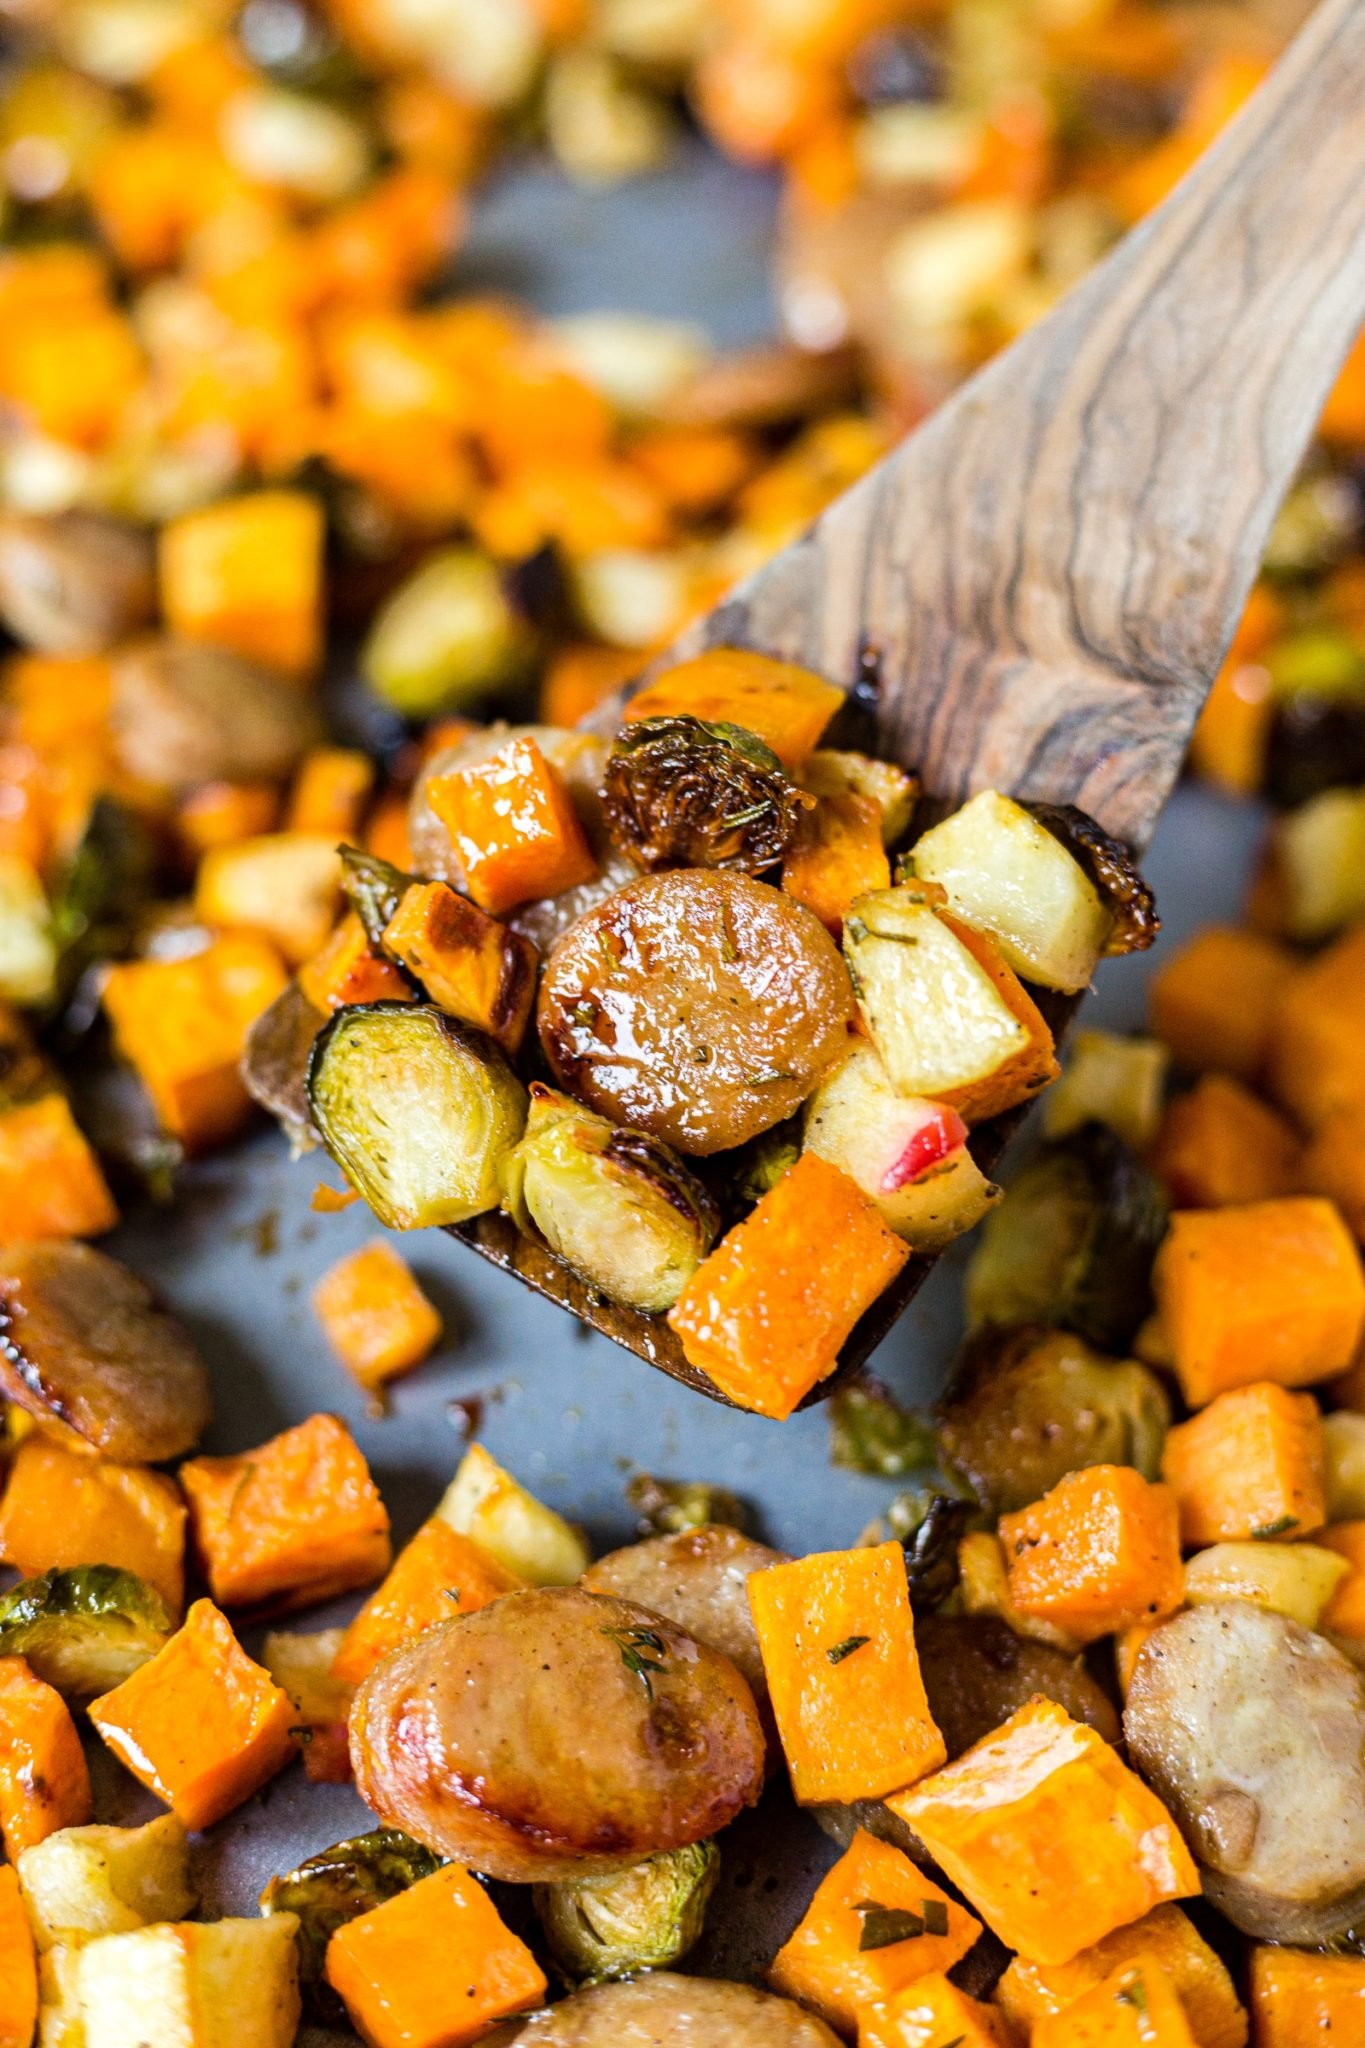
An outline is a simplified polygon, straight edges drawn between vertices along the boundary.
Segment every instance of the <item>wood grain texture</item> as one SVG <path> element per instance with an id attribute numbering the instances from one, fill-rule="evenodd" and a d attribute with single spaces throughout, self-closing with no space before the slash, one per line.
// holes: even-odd
<path id="1" fill-rule="evenodd" d="M 1325 0 L 1265 86 L 1172 196 L 1043 321 L 969 383 L 810 529 L 698 624 L 656 668 L 707 646 L 738 645 L 806 664 L 850 690 L 873 647 L 881 684 L 872 706 L 878 752 L 916 770 L 933 798 L 955 804 L 982 787 L 1081 806 L 1140 851 L 1175 783 L 1192 726 L 1245 603 L 1277 511 L 1365 312 L 1365 0 Z M 606 1304 L 502 1218 L 481 1218 L 461 1232 L 486 1255 L 673 1377 L 722 1398 L 687 1362 L 663 1322 Z M 933 1267 L 915 1257 L 856 1329 L 820 1399 L 867 1358 Z M 989 1172 L 1019 1118 L 980 1128 L 971 1149 Z M 1056 1004 L 1051 1021 L 1063 1026 L 1074 1005 Z M 613 730 L 619 704 L 592 721 Z"/>

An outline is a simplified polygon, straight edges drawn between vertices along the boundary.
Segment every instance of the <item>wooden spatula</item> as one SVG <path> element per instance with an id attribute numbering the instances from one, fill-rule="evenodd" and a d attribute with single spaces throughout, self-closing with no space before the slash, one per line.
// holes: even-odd
<path id="1" fill-rule="evenodd" d="M 954 803 L 980 787 L 1080 806 L 1141 852 L 1175 783 L 1193 723 L 1240 617 L 1274 519 L 1365 311 L 1365 0 L 1325 0 L 1262 89 L 1169 199 L 1043 321 L 966 385 L 855 488 L 695 627 L 661 665 L 710 645 L 742 646 L 803 663 L 849 689 L 865 683 L 874 650 L 876 752 L 917 770 L 929 795 Z M 489 1258 L 665 1372 L 720 1399 L 661 1321 L 607 1303 L 500 1216 L 488 1215 L 459 1232 Z M 917 1256 L 857 1327 L 821 1399 L 879 1343 L 932 1267 Z M 972 1151 L 988 1167 L 1008 1137 L 1009 1119 L 977 1131 Z"/>

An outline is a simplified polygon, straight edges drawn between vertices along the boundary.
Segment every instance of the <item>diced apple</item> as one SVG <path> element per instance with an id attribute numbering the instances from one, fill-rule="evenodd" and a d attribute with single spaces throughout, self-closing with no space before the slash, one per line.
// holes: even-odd
<path id="1" fill-rule="evenodd" d="M 966 1147 L 967 1128 L 957 1109 L 929 1099 L 901 1096 L 892 1088 L 875 1048 L 864 1042 L 824 1081 L 809 1102 L 805 1114 L 804 1145 L 850 1175 L 875 1204 L 887 1224 L 919 1251 L 937 1251 L 974 1225 L 1000 1193 L 981 1172 Z"/>
<path id="2" fill-rule="evenodd" d="M 540 1587 L 575 1583 L 590 1562 L 590 1553 L 581 1533 L 512 1478 L 480 1444 L 471 1445 L 437 1509 L 436 1516 L 480 1546 L 519 1579 Z"/>
<path id="3" fill-rule="evenodd" d="M 1122 1036 L 1099 1030 L 1077 1031 L 1070 1043 L 1062 1077 L 1048 1095 L 1043 1115 L 1044 1133 L 1049 1140 L 1060 1140 L 1092 1120 L 1106 1125 L 1135 1150 L 1143 1150 L 1154 1140 L 1161 1116 L 1171 1054 L 1158 1039 Z"/>
<path id="4" fill-rule="evenodd" d="M 1340 1581 L 1351 1570 L 1347 1559 L 1314 1542 L 1226 1541 L 1200 1550 L 1188 1560 L 1185 1569 L 1185 1596 L 1189 1605 L 1243 1599 L 1285 1615 L 1313 1631 Z"/>
<path id="5" fill-rule="evenodd" d="M 93 1941 L 80 1950 L 77 1977 L 87 2048 L 246 2048 L 292 2048 L 300 2018 L 295 1915 L 285 1913 L 254 1919 L 227 1919 L 205 1924 L 158 1925 Z"/>
<path id="6" fill-rule="evenodd" d="M 917 781 L 895 764 L 853 751 L 817 749 L 808 758 L 800 776 L 802 786 L 819 798 L 853 794 L 872 800 L 880 813 L 883 844 L 891 846 L 904 835 L 910 823 L 918 790 Z"/>
<path id="7" fill-rule="evenodd" d="M 1021 805 L 995 791 L 983 791 L 917 841 L 911 855 L 915 876 L 944 887 L 951 911 L 964 922 L 995 937 L 1008 964 L 1021 976 L 1046 987 L 1072 992 L 1087 986 L 1109 938 L 1113 920 L 1093 883 L 1066 847 Z"/>
<path id="8" fill-rule="evenodd" d="M 938 906 L 939 891 L 910 884 L 862 897 L 853 904 L 844 925 L 844 950 L 867 1027 L 895 1094 L 935 1099 L 955 1108 L 968 1122 L 995 1115 L 1027 1099 L 1057 1075 L 1051 1032 L 991 937 L 950 919 Z"/>
<path id="9" fill-rule="evenodd" d="M 1269 843 L 1267 872 L 1274 882 L 1273 899 L 1280 914 L 1276 921 L 1291 938 L 1307 942 L 1322 940 L 1365 914 L 1365 789 L 1331 789 L 1320 794 L 1278 820 Z"/>

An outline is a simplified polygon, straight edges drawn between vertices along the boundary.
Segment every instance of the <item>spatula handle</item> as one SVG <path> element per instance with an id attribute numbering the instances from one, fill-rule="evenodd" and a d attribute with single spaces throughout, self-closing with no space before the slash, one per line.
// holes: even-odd
<path id="1" fill-rule="evenodd" d="M 865 635 L 883 655 L 882 743 L 947 798 L 991 784 L 1030 796 L 1080 803 L 1140 847 L 1170 791 L 1195 717 L 1244 605 L 1274 517 L 1365 312 L 1365 0 L 1325 0 L 1267 82 L 1175 192 L 1039 325 L 971 382 L 791 548 L 707 620 L 691 644 L 737 642 L 801 660 L 849 683 Z"/>

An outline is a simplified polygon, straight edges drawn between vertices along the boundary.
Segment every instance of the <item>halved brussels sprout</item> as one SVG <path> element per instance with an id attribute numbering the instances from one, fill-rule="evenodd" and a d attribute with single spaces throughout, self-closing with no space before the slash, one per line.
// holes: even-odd
<path id="1" fill-rule="evenodd" d="M 530 642 L 508 599 L 493 561 L 475 550 L 457 545 L 436 551 L 399 587 L 378 612 L 360 656 L 362 672 L 382 698 L 406 717 L 425 717 L 441 710 L 462 709 L 515 680 L 525 666 Z"/>
<path id="2" fill-rule="evenodd" d="M 263 1914 L 289 1913 L 297 1916 L 300 1989 L 319 2017 L 338 2020 L 342 2015 L 341 2003 L 325 1984 L 324 1963 L 328 1942 L 339 1927 L 385 1903 L 440 1868 L 441 1859 L 398 1829 L 383 1827 L 341 1842 L 310 1857 L 290 1873 L 272 1878 L 259 1897 Z"/>
<path id="3" fill-rule="evenodd" d="M 1151 1267 L 1169 1218 L 1166 1194 L 1146 1167 L 1112 1132 L 1092 1123 L 1062 1143 L 1047 1147 L 1015 1177 L 1003 1201 L 987 1218 L 965 1282 L 969 1325 L 1057 1325 L 1072 1329 L 1106 1351 L 1123 1351 L 1151 1309 Z"/>
<path id="4" fill-rule="evenodd" d="M 643 720 L 623 726 L 607 764 L 603 796 L 606 817 L 614 840 L 645 870 L 671 866 L 730 868 L 756 874 L 780 861 L 794 843 L 803 811 L 813 808 L 815 800 L 788 780 L 776 755 L 761 739 L 740 726 L 678 715 Z"/>
<path id="5" fill-rule="evenodd" d="M 307 1089 L 314 1123 L 326 1147 L 384 1225 L 399 1230 L 460 1223 L 499 1205 L 499 1168 L 520 1138 L 525 1119 L 526 1091 L 494 1042 L 431 1006 L 389 1001 L 340 1009 L 316 1039 L 309 1062 Z"/>
<path id="6" fill-rule="evenodd" d="M 540 1235 L 553 1251 L 610 1299 L 649 1313 L 670 1308 L 715 1241 L 720 1218 L 708 1192 L 666 1145 L 644 1133 L 622 1129 L 555 1090 L 533 1082 L 525 1136 L 502 1163 L 503 1205 L 524 1232 Z"/>
<path id="7" fill-rule="evenodd" d="M 828 1404 L 831 1438 L 831 1461 L 837 1466 L 880 1477 L 900 1477 L 934 1468 L 939 1458 L 938 1436 L 930 1417 L 900 1405 L 883 1383 L 866 1372 L 837 1390 Z"/>
<path id="8" fill-rule="evenodd" d="M 114 1688 L 157 1653 L 171 1637 L 172 1619 L 161 1596 L 138 1576 L 103 1564 L 52 1570 L 16 1586 L 0 1599 L 0 1655 L 23 1656 L 38 1675 L 66 1697 L 86 1699 Z"/>
<path id="9" fill-rule="evenodd" d="M 1156 1375 L 1137 1361 L 1106 1358 L 1070 1331 L 1033 1329 L 985 1330 L 967 1341 L 940 1411 L 939 1438 L 945 1458 L 969 1480 L 982 1502 L 997 1514 L 1014 1511 L 1040 1498 L 1070 1472 L 1101 1463 L 1133 1466 L 1151 1481 L 1159 1476 L 1162 1447 L 1172 1417 L 1167 1396 Z"/>
<path id="10" fill-rule="evenodd" d="M 667 1967 L 686 1954 L 700 1936 L 707 1905 L 719 1876 L 720 1858 L 714 1843 L 709 1840 L 655 1855 L 616 1874 L 566 1883 L 534 1885 L 532 1897 L 554 1959 L 569 1979 L 582 1982 L 628 1977 L 640 1971 Z"/>
<path id="11" fill-rule="evenodd" d="M 727 1489 L 700 1481 L 677 1481 L 642 1472 L 631 1479 L 626 1488 L 626 1499 L 638 1516 L 638 1531 L 644 1537 L 682 1533 L 707 1526 L 725 1526 L 745 1531 L 750 1521 L 742 1500 Z"/>

